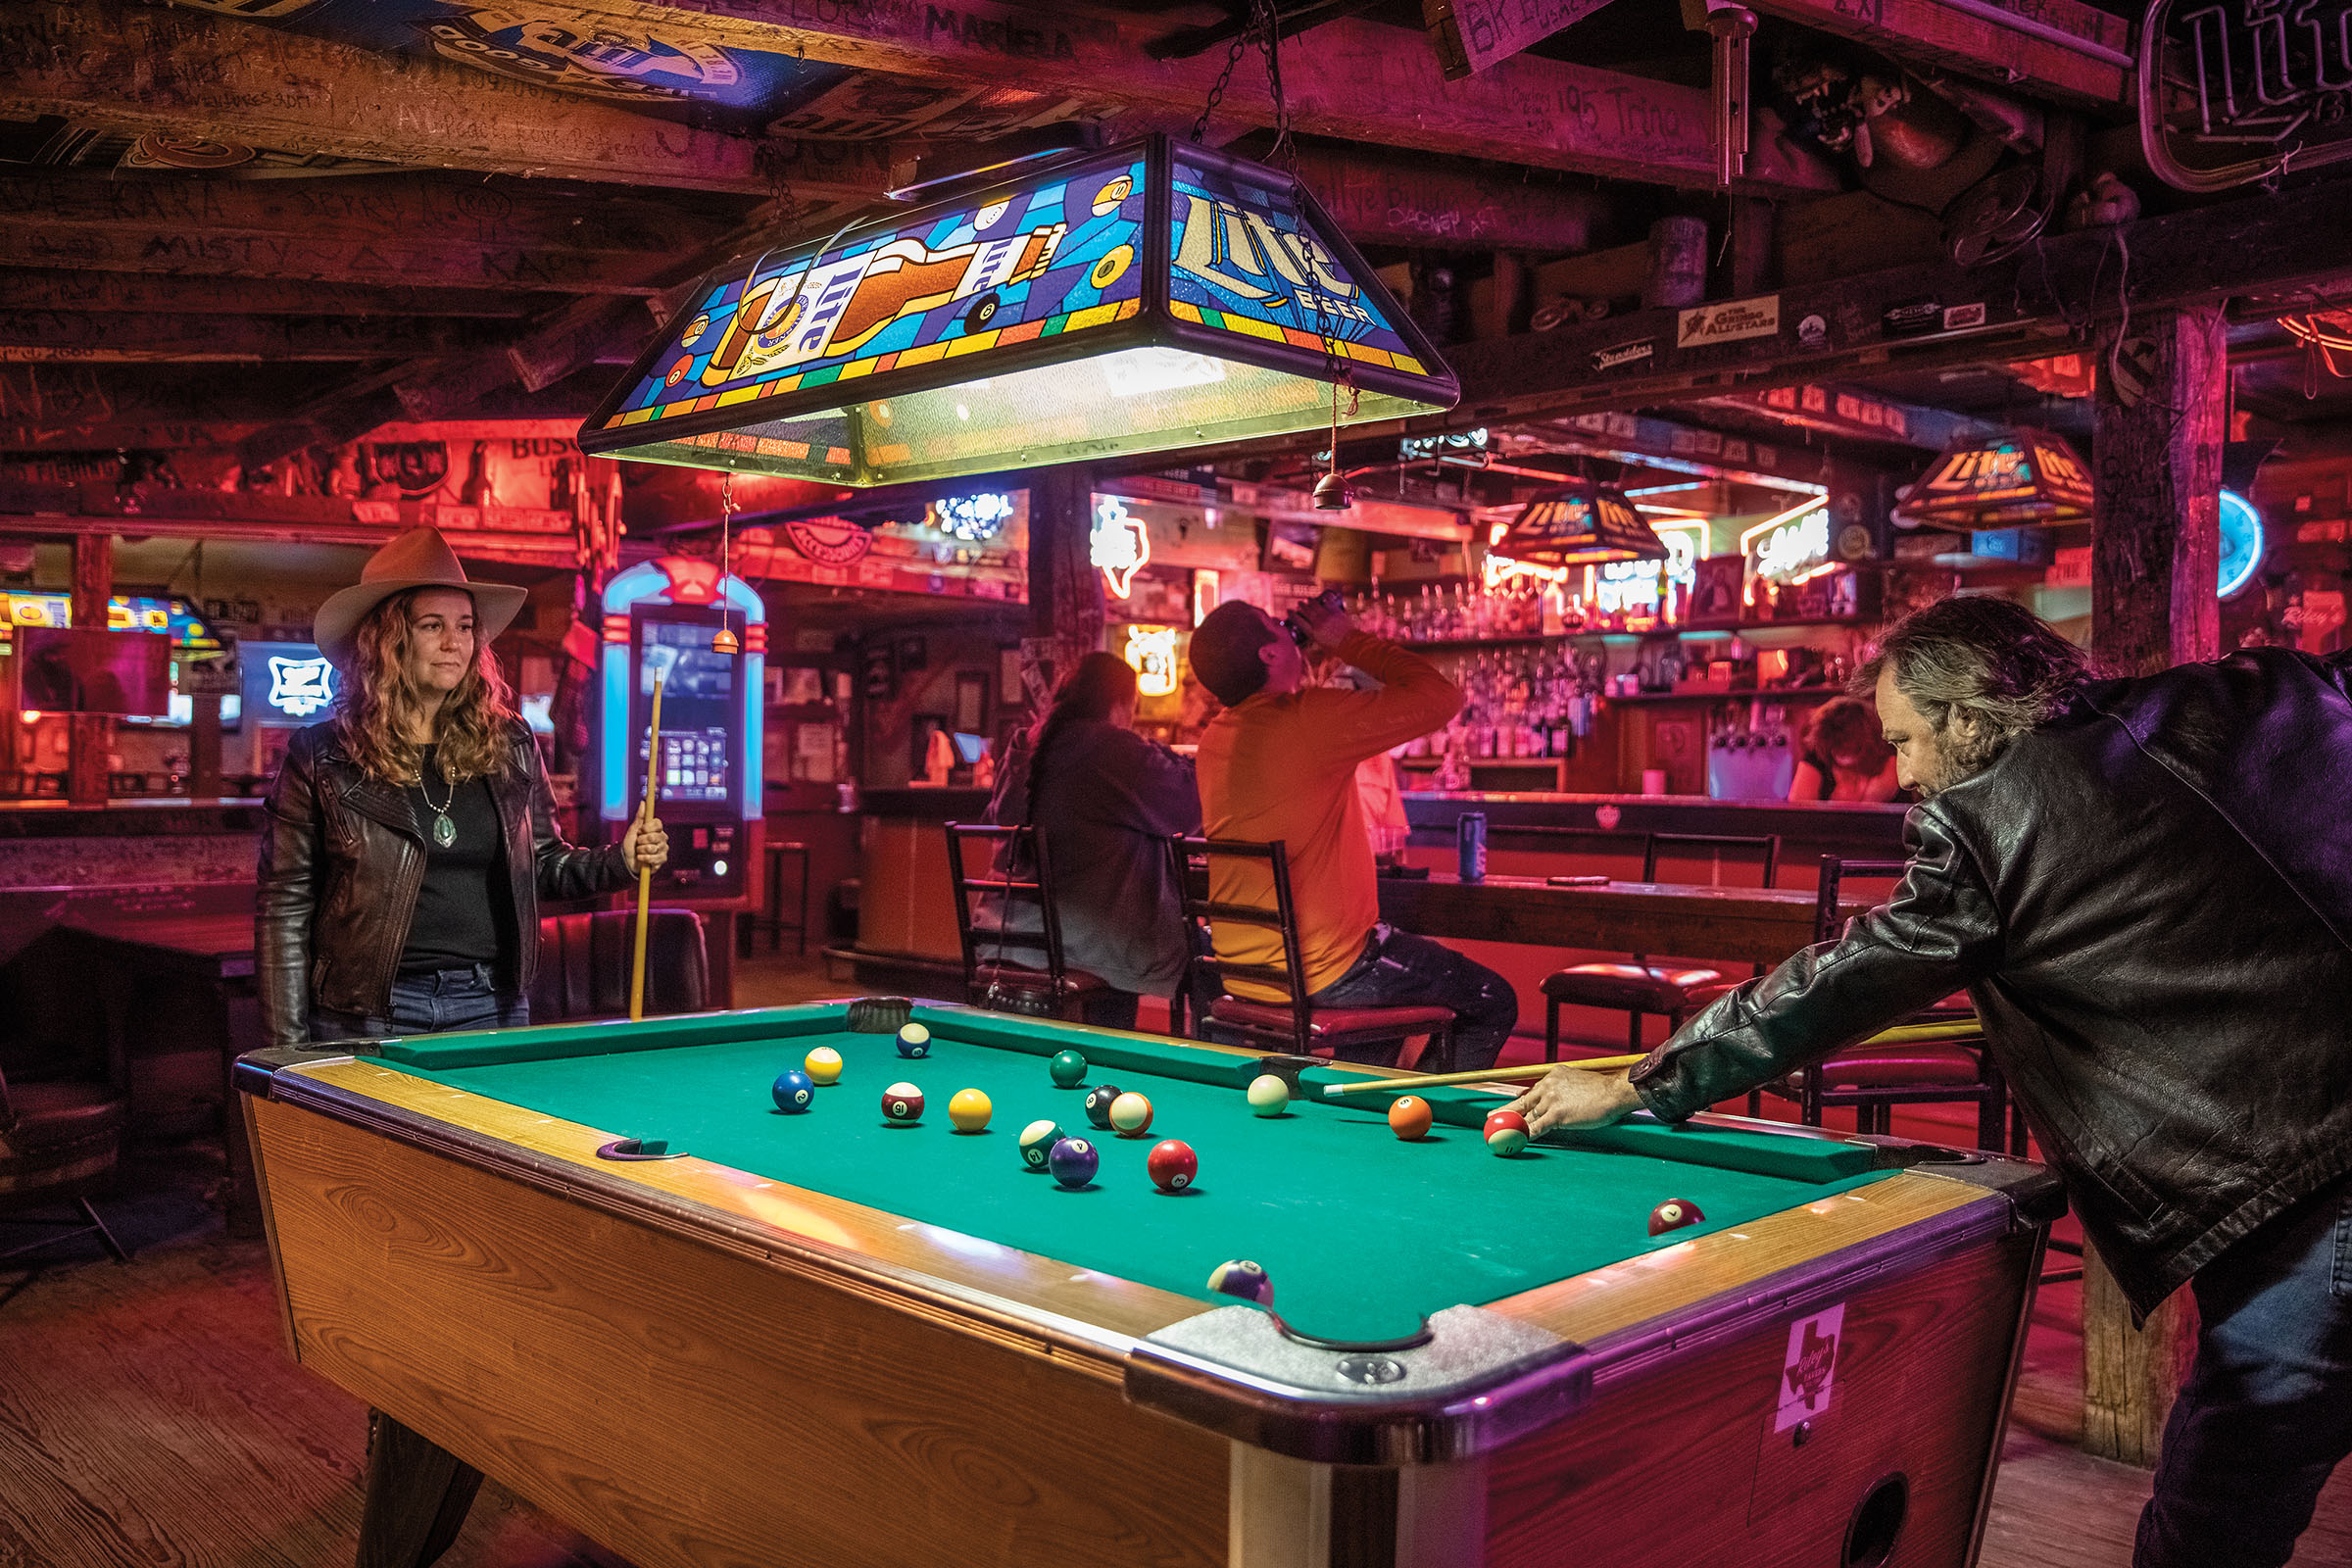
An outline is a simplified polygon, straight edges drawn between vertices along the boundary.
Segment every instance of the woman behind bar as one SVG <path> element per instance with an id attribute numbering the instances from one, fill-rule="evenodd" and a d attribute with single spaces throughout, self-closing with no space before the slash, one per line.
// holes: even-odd
<path id="1" fill-rule="evenodd" d="M 1200 812 L 1192 762 L 1132 732 L 1139 686 L 1133 669 L 1113 655 L 1096 652 L 1083 658 L 1057 691 L 1053 707 L 1004 765 L 989 819 L 999 824 L 1033 823 L 1044 841 L 1052 868 L 1066 962 L 1103 981 L 1111 991 L 1087 1001 L 1085 1022 L 1121 1028 L 1134 1028 L 1142 993 L 1170 997 L 1184 981 L 1189 957 L 1166 846 L 1170 834 L 1200 832 Z"/>
<path id="2" fill-rule="evenodd" d="M 295 737 L 270 797 L 259 869 L 258 965 L 265 1025 L 271 1044 L 525 1024 L 538 944 L 537 897 L 582 898 L 625 887 L 640 861 L 658 868 L 667 857 L 660 822 L 633 823 L 621 845 L 577 849 L 559 837 L 535 741 L 518 718 L 489 645 L 526 600 L 522 588 L 470 581 L 440 533 L 427 527 L 401 535 L 368 561 L 360 584 L 331 596 L 316 617 L 315 638 L 343 678 L 334 718 Z"/>
<path id="3" fill-rule="evenodd" d="M 1788 798 L 1793 801 L 1887 802 L 1894 799 L 1899 789 L 1893 750 L 1885 744 L 1878 715 L 1869 703 L 1852 696 L 1838 696 L 1819 706 L 1803 733 L 1803 751 Z"/>

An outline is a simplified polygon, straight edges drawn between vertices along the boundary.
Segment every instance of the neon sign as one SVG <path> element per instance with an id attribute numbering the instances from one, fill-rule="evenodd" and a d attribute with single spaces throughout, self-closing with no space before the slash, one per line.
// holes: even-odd
<path id="1" fill-rule="evenodd" d="M 1149 697 L 1164 697 L 1174 694 L 1178 687 L 1177 664 L 1177 627 L 1138 625 L 1129 625 L 1123 659 L 1137 673 L 1139 694 Z"/>
<path id="2" fill-rule="evenodd" d="M 270 688 L 267 700 L 270 706 L 295 718 L 306 718 L 329 706 L 333 700 L 333 669 L 326 658 L 290 658 L 272 655 L 268 658 Z"/>
<path id="3" fill-rule="evenodd" d="M 2264 527 L 2261 515 L 2251 503 L 2230 489 L 2220 490 L 2220 527 L 2221 541 L 2218 596 L 2228 599 L 2243 590 L 2250 583 L 2264 557 Z"/>
<path id="4" fill-rule="evenodd" d="M 1747 560 L 1747 576 L 1783 583 L 1799 580 L 1831 563 L 1829 515 L 1825 497 L 1813 497 L 1745 530 L 1740 537 L 1740 545 Z"/>
<path id="5" fill-rule="evenodd" d="M 1108 594 L 1123 601 L 1130 596 L 1135 573 L 1151 561 L 1149 533 L 1144 522 L 1130 514 L 1119 497 L 1102 495 L 1094 499 L 1094 523 L 1090 538 L 1090 563 L 1102 572 Z"/>
<path id="6" fill-rule="evenodd" d="M 1660 604 L 1661 573 L 1669 587 L 1680 586 L 1687 594 L 1694 588 L 1696 563 L 1702 548 L 1705 527 L 1703 523 L 1654 523 L 1653 529 L 1668 548 L 1667 562 L 1629 561 L 1605 563 L 1595 566 L 1590 601 L 1602 612 L 1641 611 L 1663 612 Z"/>
<path id="7" fill-rule="evenodd" d="M 954 538 L 969 543 L 979 543 L 996 537 L 1013 514 L 1013 497 L 1004 493 L 981 493 L 968 496 L 940 499 L 932 504 L 929 521 L 933 528 Z"/>

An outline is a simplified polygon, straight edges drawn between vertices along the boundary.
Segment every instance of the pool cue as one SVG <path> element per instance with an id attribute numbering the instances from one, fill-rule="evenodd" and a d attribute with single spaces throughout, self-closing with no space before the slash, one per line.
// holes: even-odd
<path id="1" fill-rule="evenodd" d="M 1328 1085 L 1322 1090 L 1326 1097 L 1371 1092 L 1483 1083 L 1510 1084 L 1532 1082 L 1562 1066 L 1586 1070 L 1611 1070 L 1628 1067 L 1646 1058 L 1641 1054 L 1617 1055 L 1465 1072 L 1382 1079 Z M 1947 1022 L 1897 1026 L 1881 1032 L 1861 1043 L 1865 1047 L 1964 1041 L 1983 1037 L 1982 1020 L 1971 1018 Z"/>
<path id="2" fill-rule="evenodd" d="M 649 925 L 652 867 L 639 860 L 629 1014 L 632 1022 L 642 1022 Z M 652 817 L 660 775 L 659 734 L 662 703 L 667 668 L 658 670 L 652 698 L 647 783 L 638 817 L 639 828 Z"/>

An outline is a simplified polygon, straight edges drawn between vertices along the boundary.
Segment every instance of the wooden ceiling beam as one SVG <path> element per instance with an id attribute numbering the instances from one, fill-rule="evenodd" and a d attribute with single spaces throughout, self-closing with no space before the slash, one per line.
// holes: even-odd
<path id="1" fill-rule="evenodd" d="M 2340 286 L 2349 273 L 2340 236 L 2352 227 L 2352 179 L 2340 179 L 2138 221 L 2127 227 L 2128 270 L 2114 230 L 2099 228 L 2048 237 L 2015 257 L 1967 270 L 1943 261 L 1898 267 L 1785 289 L 1776 298 L 1779 332 L 1726 343 L 1679 348 L 1677 311 L 1651 310 L 1539 333 L 1448 346 L 1444 353 L 1463 384 L 1462 404 L 1445 418 L 1410 421 L 1408 429 L 1439 428 L 1598 407 L 1623 408 L 1905 369 L 2040 357 L 2069 351 L 2083 319 L 2110 320 L 2120 313 L 2207 304 L 2245 293 L 2290 293 Z M 1887 332 L 1888 312 L 1929 303 L 1950 312 L 1951 328 L 1910 336 Z M 1822 322 L 1816 343 L 1804 343 L 1797 328 L 1814 316 Z"/>
<path id="2" fill-rule="evenodd" d="M 1349 18 L 1327 23 L 1285 44 L 1282 72 L 1295 129 L 1331 138 L 1681 186 L 1711 185 L 1715 164 L 1709 138 L 1709 95 L 1704 90 L 1526 55 L 1501 61 L 1472 79 L 1448 83 L 1426 38 L 1415 31 Z M 1171 29 L 1141 19 L 1025 9 L 990 0 L 944 5 L 899 0 L 854 6 L 828 0 L 573 0 L 572 9 L 641 26 L 691 27 L 697 36 L 904 75 L 981 82 L 1014 79 L 1033 89 L 1190 113 L 1201 107 L 1224 63 L 1224 50 L 1169 61 L 1152 60 L 1146 47 Z M 1751 146 L 1747 188 L 1762 194 L 1835 190 L 1842 183 L 1827 159 L 1759 119 Z M 1227 121 L 1270 127 L 1276 118 L 1263 72 L 1253 55 L 1235 71 L 1218 112 Z"/>
<path id="3" fill-rule="evenodd" d="M 404 317 L 514 319 L 529 309 L 528 296 L 472 289 L 331 284 L 246 278 L 177 277 L 152 274 L 56 269 L 24 269 L 0 272 L 0 294 L 14 308 L 83 313 L 165 313 L 195 316 Z"/>
<path id="4" fill-rule="evenodd" d="M 101 363 L 321 362 L 404 359 L 461 351 L 496 341 L 482 325 L 401 317 L 368 319 L 341 317 L 241 317 L 125 313 L 104 314 L 0 308 L 0 361 L 23 363 Z"/>
<path id="5" fill-rule="evenodd" d="M 2077 0 L 1751 0 L 1755 10 L 1867 44 L 1902 62 L 1934 66 L 2079 107 L 2111 108 L 2126 104 L 2132 89 L 2132 23 Z"/>
<path id="6" fill-rule="evenodd" d="M 101 0 L 0 6 L 0 116 L 59 115 L 130 130 L 204 135 L 285 150 L 411 165 L 693 190 L 772 194 L 781 178 L 759 140 L 703 129 L 424 57 L 386 55 L 217 15 Z M 848 188 L 823 189 L 814 165 L 791 182 L 797 195 L 812 200 L 872 195 L 874 186 L 861 175 Z"/>

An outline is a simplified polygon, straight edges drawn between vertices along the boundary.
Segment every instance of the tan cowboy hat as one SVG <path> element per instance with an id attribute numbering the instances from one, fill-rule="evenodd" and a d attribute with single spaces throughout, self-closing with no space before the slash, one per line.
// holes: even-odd
<path id="1" fill-rule="evenodd" d="M 348 669 L 356 658 L 356 631 L 368 612 L 389 597 L 415 587 L 444 587 L 467 592 L 474 602 L 477 640 L 485 645 L 506 629 L 528 600 L 525 588 L 469 580 L 452 549 L 437 528 L 419 527 L 399 535 L 370 557 L 357 585 L 336 592 L 319 609 L 314 620 L 314 640 L 336 668 Z"/>

